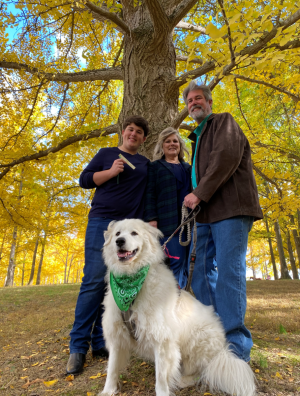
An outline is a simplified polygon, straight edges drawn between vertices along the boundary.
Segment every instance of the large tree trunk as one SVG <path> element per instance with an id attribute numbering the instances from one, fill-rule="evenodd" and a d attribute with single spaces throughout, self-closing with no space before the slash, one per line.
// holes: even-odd
<path id="1" fill-rule="evenodd" d="M 299 269 L 300 267 L 300 238 L 296 229 L 294 227 L 292 230 L 292 233 L 296 249 L 298 261 Z M 294 225 L 295 225 L 295 223 L 294 216 L 292 215 L 290 216 L 291 224 Z"/>
<path id="2" fill-rule="evenodd" d="M 65 262 L 64 277 L 64 284 L 68 283 L 67 282 L 67 273 L 68 263 L 69 249 L 70 239 L 69 237 L 68 242 L 67 254 Z"/>
<path id="3" fill-rule="evenodd" d="M 299 279 L 298 272 L 296 266 L 295 260 L 293 252 L 293 250 L 290 238 L 290 234 L 289 229 L 286 234 L 287 242 L 288 251 L 293 275 L 293 279 Z"/>
<path id="4" fill-rule="evenodd" d="M 8 269 L 7 270 L 7 274 L 5 282 L 5 286 L 13 286 L 14 279 L 15 265 L 16 244 L 17 236 L 17 228 L 15 225 L 13 232 L 12 242 L 11 247 L 9 261 Z"/>
<path id="5" fill-rule="evenodd" d="M 39 234 L 36 240 L 34 252 L 33 257 L 31 271 L 29 280 L 28 285 L 32 285 L 33 284 L 35 268 L 35 265 L 37 253 L 39 241 Z"/>
<path id="6" fill-rule="evenodd" d="M 271 235 L 270 232 L 268 223 L 268 219 L 266 215 L 265 217 L 265 222 L 266 228 L 268 235 L 268 240 L 270 252 L 271 259 L 273 270 L 274 275 L 274 279 L 277 280 L 279 279 L 278 274 L 277 268 L 276 265 L 275 257 L 272 245 L 272 241 L 270 235 Z"/>
<path id="7" fill-rule="evenodd" d="M 5 286 L 13 286 L 14 279 L 15 263 L 16 248 L 17 232 L 17 226 L 15 226 L 13 232 L 13 237 L 10 254 L 8 267 L 7 274 L 5 282 Z M 19 191 L 18 200 L 20 204 L 22 189 L 23 185 L 22 178 L 23 177 L 24 167 L 21 174 L 21 179 L 19 187 Z"/>
<path id="8" fill-rule="evenodd" d="M 75 254 L 73 254 L 70 261 L 68 272 L 67 278 L 67 282 L 65 283 L 69 283 L 69 279 L 70 271 L 72 266 L 74 255 Z"/>
<path id="9" fill-rule="evenodd" d="M 170 125 L 172 120 L 175 118 L 178 112 L 178 89 L 174 88 L 171 93 L 170 88 L 170 83 L 174 81 L 176 77 L 176 55 L 174 45 L 172 39 L 172 32 L 163 31 L 159 34 L 155 32 L 145 5 L 134 9 L 133 7 L 124 10 L 124 19 L 132 29 L 130 36 L 125 34 L 124 43 L 124 54 L 123 58 L 124 76 L 124 89 L 123 104 L 118 123 L 122 123 L 127 116 L 135 114 L 141 115 L 147 119 L 149 123 L 150 131 L 146 142 L 140 150 L 142 154 L 150 158 L 153 153 L 153 149 L 157 141 L 157 134 Z"/>
<path id="10" fill-rule="evenodd" d="M 24 250 L 24 255 L 22 267 L 22 277 L 21 284 L 23 287 L 24 283 L 25 269 L 25 265 L 27 252 L 25 251 Z"/>
<path id="11" fill-rule="evenodd" d="M 45 232 L 44 237 L 42 243 L 42 249 L 39 263 L 37 275 L 36 281 L 36 285 L 40 285 L 41 276 L 41 272 L 43 261 L 45 249 L 47 235 Z"/>
<path id="12" fill-rule="evenodd" d="M 1 245 L 0 254 L 0 260 L 1 262 L 3 252 L 4 246 L 6 235 L 6 231 L 5 231 L 2 241 Z"/>
<path id="13" fill-rule="evenodd" d="M 276 235 L 278 251 L 280 260 L 281 270 L 281 279 L 291 279 L 290 275 L 289 274 L 285 258 L 284 252 L 282 239 L 281 235 L 280 228 L 278 220 L 276 220 L 274 224 L 275 231 Z"/>

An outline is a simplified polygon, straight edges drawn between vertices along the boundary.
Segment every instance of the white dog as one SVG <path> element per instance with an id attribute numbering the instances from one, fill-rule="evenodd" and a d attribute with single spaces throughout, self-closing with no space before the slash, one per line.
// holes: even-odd
<path id="1" fill-rule="evenodd" d="M 134 275 L 143 268 L 150 266 L 145 280 L 130 309 L 130 321 L 135 331 L 134 338 L 130 333 L 122 318 L 121 311 L 114 299 L 112 287 L 108 287 L 104 302 L 105 309 L 102 323 L 107 347 L 109 351 L 109 357 L 106 383 L 102 395 L 112 396 L 118 393 L 118 385 L 119 371 L 125 367 L 132 351 L 143 358 L 155 361 L 156 379 L 156 396 L 170 396 L 174 389 L 193 385 L 199 382 L 209 385 L 211 390 L 220 390 L 236 396 L 253 396 L 255 392 L 255 378 L 249 365 L 234 355 L 229 349 L 222 326 L 212 307 L 204 306 L 185 291 L 179 291 L 174 276 L 164 263 L 165 256 L 159 242 L 162 232 L 140 220 L 125 220 L 110 223 L 105 235 L 105 242 L 103 251 L 105 262 L 108 268 L 107 280 L 109 285 L 110 273 L 117 277 L 123 275 Z"/>

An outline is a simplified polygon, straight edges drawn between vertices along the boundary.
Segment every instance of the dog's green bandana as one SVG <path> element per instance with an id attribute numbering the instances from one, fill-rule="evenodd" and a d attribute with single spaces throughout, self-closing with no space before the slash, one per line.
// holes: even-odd
<path id="1" fill-rule="evenodd" d="M 134 300 L 137 296 L 141 289 L 147 275 L 150 265 L 147 265 L 139 270 L 136 274 L 132 275 L 128 275 L 114 276 L 112 272 L 110 272 L 110 284 L 113 296 L 115 301 L 117 305 L 121 311 L 127 311 Z"/>

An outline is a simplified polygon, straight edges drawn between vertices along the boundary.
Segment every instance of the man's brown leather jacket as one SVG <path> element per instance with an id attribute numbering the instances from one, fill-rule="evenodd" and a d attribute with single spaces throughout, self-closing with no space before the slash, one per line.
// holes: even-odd
<path id="1" fill-rule="evenodd" d="M 257 187 L 252 168 L 251 153 L 249 142 L 239 126 L 232 116 L 228 113 L 222 113 L 218 114 L 211 114 L 202 131 L 195 154 L 195 148 L 197 136 L 194 132 L 190 134 L 188 138 L 192 141 L 192 159 L 196 154 L 195 166 L 197 186 L 192 192 L 201 200 L 201 210 L 196 220 L 201 223 L 210 223 L 242 215 L 253 216 L 255 220 L 262 219 L 263 215 L 259 203 Z"/>

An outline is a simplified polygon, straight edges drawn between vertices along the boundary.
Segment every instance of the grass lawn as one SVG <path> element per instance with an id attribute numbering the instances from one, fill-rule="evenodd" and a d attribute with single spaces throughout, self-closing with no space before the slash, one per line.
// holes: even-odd
<path id="1" fill-rule="evenodd" d="M 72 326 L 76 301 L 80 285 L 60 285 L 56 286 L 41 286 L 6 288 L 0 288 L 0 396 L 38 396 L 51 394 L 75 396 L 75 395 L 96 396 L 103 387 L 105 380 L 106 361 L 93 360 L 89 351 L 84 373 L 74 378 L 65 378 L 65 368 L 68 357 L 69 332 Z M 300 396 L 300 281 L 285 281 L 255 281 L 247 283 L 248 305 L 246 320 L 247 327 L 251 328 L 254 344 L 251 357 L 251 366 L 257 378 L 258 395 L 275 396 Z M 154 384 L 155 380 L 154 366 L 133 356 L 126 372 L 119 375 L 122 388 L 120 395 L 126 396 L 136 395 L 155 396 Z M 176 392 L 176 395 L 210 395 L 209 390 L 198 390 L 192 387 Z"/>

